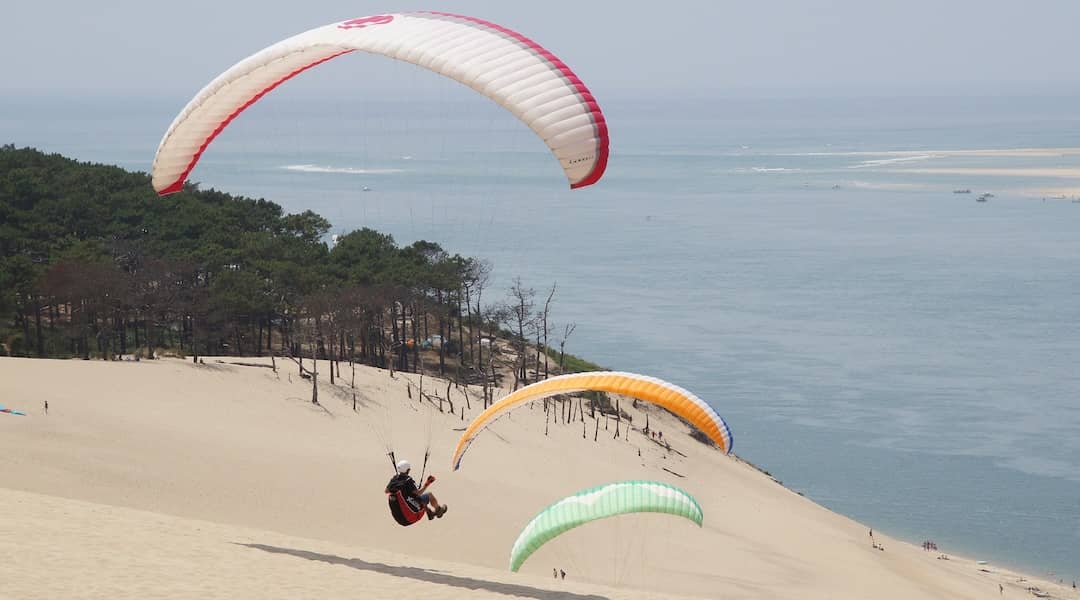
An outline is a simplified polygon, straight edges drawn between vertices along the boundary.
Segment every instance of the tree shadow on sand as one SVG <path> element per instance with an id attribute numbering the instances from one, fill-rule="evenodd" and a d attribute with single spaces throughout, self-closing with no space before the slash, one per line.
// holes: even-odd
<path id="1" fill-rule="evenodd" d="M 484 590 L 514 596 L 544 600 L 610 600 L 604 596 L 579 594 L 568 592 L 542 589 L 521 585 L 504 583 L 451 575 L 444 572 L 408 566 L 396 566 L 354 558 L 347 558 L 303 550 L 250 543 L 237 543 L 239 545 L 272 553 L 290 555 L 310 560 L 345 566 L 356 569 L 471 590 Z"/>

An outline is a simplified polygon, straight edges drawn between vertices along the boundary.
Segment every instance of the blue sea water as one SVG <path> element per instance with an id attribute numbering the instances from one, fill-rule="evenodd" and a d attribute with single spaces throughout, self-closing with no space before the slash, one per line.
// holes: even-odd
<path id="1" fill-rule="evenodd" d="M 954 169 L 1080 169 L 1080 153 L 981 155 L 970 150 L 1080 147 L 1080 108 L 1075 98 L 866 98 L 862 99 L 602 98 L 614 149 L 606 178 L 593 188 L 569 193 L 556 163 L 529 131 L 496 108 L 452 87 L 440 89 L 438 98 L 370 99 L 358 90 L 337 98 L 269 97 L 235 122 L 208 151 L 192 178 L 207 187 L 274 200 L 292 212 L 311 209 L 332 220 L 336 233 L 367 226 L 392 234 L 400 244 L 428 238 L 454 252 L 491 259 L 496 269 L 492 300 L 517 276 L 541 294 L 556 281 L 554 338 L 571 322 L 578 324 L 566 349 L 610 368 L 652 374 L 684 386 L 710 401 L 733 427 L 736 452 L 824 506 L 916 543 L 933 538 L 941 549 L 1069 579 L 1080 577 L 1080 203 L 1069 201 L 1080 180 L 1058 173 L 955 173 Z M 0 140 L 146 171 L 159 138 L 186 97 L 164 101 L 8 104 L 0 113 Z M 987 203 L 974 202 L 982 191 L 996 194 Z"/>

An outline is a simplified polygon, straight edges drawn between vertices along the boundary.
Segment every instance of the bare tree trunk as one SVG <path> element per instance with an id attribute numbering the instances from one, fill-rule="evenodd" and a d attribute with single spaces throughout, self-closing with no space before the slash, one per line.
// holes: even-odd
<path id="1" fill-rule="evenodd" d="M 412 348 L 413 352 L 413 362 L 416 369 L 422 370 L 423 367 L 419 352 L 420 352 L 419 325 L 417 314 L 417 304 L 414 302 L 412 306 L 412 333 L 413 344 Z M 425 308 L 424 313 L 426 317 L 426 309 Z"/>
<path id="2" fill-rule="evenodd" d="M 197 364 L 199 358 L 198 353 L 196 329 L 197 331 L 195 316 L 190 316 L 191 341 L 193 362 Z"/>
<path id="3" fill-rule="evenodd" d="M 469 322 L 472 329 L 469 336 L 469 351 L 468 353 L 470 364 L 476 364 L 475 346 L 474 341 L 477 325 L 476 321 L 472 317 L 471 292 L 471 287 L 466 286 L 465 289 L 465 299 L 466 317 Z M 464 352 L 464 345 L 462 349 Z"/>
<path id="4" fill-rule="evenodd" d="M 573 333 L 576 328 L 576 323 L 569 323 L 564 328 L 564 334 L 562 339 L 560 342 L 560 351 L 559 366 L 560 370 L 564 370 L 565 349 L 565 345 L 569 336 Z"/>
<path id="5" fill-rule="evenodd" d="M 459 365 L 463 362 L 464 356 L 464 326 L 461 308 L 462 301 L 460 289 L 458 291 L 456 297 L 457 298 L 456 309 L 458 320 L 458 347 Z"/>
<path id="6" fill-rule="evenodd" d="M 327 355 L 331 385 L 335 385 L 334 360 L 334 346 L 335 340 L 332 334 L 328 336 L 329 342 L 328 355 Z"/>
<path id="7" fill-rule="evenodd" d="M 542 339 L 540 330 L 538 328 L 536 332 L 535 357 L 534 361 L 536 376 L 536 381 L 539 381 L 540 377 L 540 358 L 542 350 Z"/>
<path id="8" fill-rule="evenodd" d="M 438 323 L 440 340 L 439 353 L 439 363 L 440 375 L 445 375 L 445 364 L 446 346 L 449 341 L 450 337 L 448 325 L 448 317 L 446 307 L 443 302 L 444 297 L 442 290 L 437 290 L 437 301 L 439 313 Z M 444 333 L 444 325 L 448 326 Z"/>
<path id="9" fill-rule="evenodd" d="M 35 298 L 34 307 L 35 305 L 35 326 L 37 353 L 39 358 L 44 358 L 45 354 L 41 320 L 41 303 Z"/>
<path id="10" fill-rule="evenodd" d="M 542 340 L 544 359 L 544 378 L 547 379 L 549 375 L 548 352 L 548 337 L 550 332 L 549 323 L 550 306 L 556 290 L 556 283 L 553 283 L 552 287 L 546 300 L 542 314 Z M 541 342 L 538 339 L 538 346 Z M 539 364 L 536 369 L 539 370 Z"/>
<path id="11" fill-rule="evenodd" d="M 391 322 L 391 345 L 398 344 L 402 349 L 404 346 L 403 341 L 398 333 L 398 325 L 397 302 L 393 302 L 392 305 L 390 318 Z M 391 375 L 394 368 L 400 369 L 400 356 L 396 356 L 393 361 L 397 363 L 396 366 L 391 368 Z"/>
<path id="12" fill-rule="evenodd" d="M 28 311 L 24 306 L 18 312 L 19 319 L 21 323 L 23 331 L 23 339 L 27 344 L 30 339 L 30 335 Z M 23 356 L 30 356 L 29 350 L 24 343 L 23 348 Z"/>
<path id="13" fill-rule="evenodd" d="M 344 356 L 346 345 L 346 334 L 344 330 L 342 330 L 339 335 L 339 341 L 338 362 L 338 376 L 340 379 L 340 362 Z M 352 358 L 350 353 L 348 360 L 351 365 Z"/>
<path id="14" fill-rule="evenodd" d="M 126 324 L 127 324 L 125 316 L 116 312 L 113 316 L 113 331 L 118 335 L 120 343 L 119 346 L 120 354 L 127 354 L 126 347 L 127 347 L 126 338 Z"/>
<path id="15" fill-rule="evenodd" d="M 485 410 L 488 406 L 488 378 L 486 369 L 483 363 L 480 363 L 479 367 L 481 374 L 482 381 L 483 407 Z"/>
<path id="16" fill-rule="evenodd" d="M 402 303 L 401 318 L 400 337 L 399 341 L 400 347 L 400 357 L 401 363 L 398 370 L 407 371 L 409 370 L 406 340 L 406 314 L 405 305 Z"/>

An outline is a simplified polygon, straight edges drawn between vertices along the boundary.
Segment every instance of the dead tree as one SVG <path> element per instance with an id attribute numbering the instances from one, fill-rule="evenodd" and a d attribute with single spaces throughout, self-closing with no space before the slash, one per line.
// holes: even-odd
<path id="1" fill-rule="evenodd" d="M 561 371 L 564 371 L 565 345 L 569 336 L 573 333 L 576 328 L 576 323 L 570 323 L 564 326 L 564 333 L 560 342 L 560 353 L 559 366 Z"/>
<path id="2" fill-rule="evenodd" d="M 539 352 L 543 351 L 544 365 L 544 379 L 547 379 L 549 375 L 548 350 L 548 338 L 550 331 L 548 319 L 549 319 L 551 303 L 556 290 L 556 283 L 553 283 L 542 310 L 538 316 L 538 333 L 537 340 L 538 360 L 537 369 L 539 372 Z"/>
<path id="3" fill-rule="evenodd" d="M 483 320 L 481 306 L 482 294 L 489 281 L 492 270 L 492 264 L 485 260 L 469 259 L 462 285 L 464 289 L 467 317 L 474 328 L 469 340 L 469 354 L 471 363 L 475 366 L 483 364 L 483 349 L 481 341 L 483 337 Z M 472 295 L 475 290 L 476 304 L 472 305 Z M 475 316 L 473 311 L 475 305 Z"/>
<path id="4" fill-rule="evenodd" d="M 515 376 L 514 390 L 516 390 L 519 382 L 528 385 L 526 341 L 530 337 L 526 334 L 536 325 L 533 313 L 535 290 L 523 286 L 520 278 L 515 278 L 514 282 L 509 291 L 510 296 L 508 304 L 508 323 L 512 328 L 515 335 L 514 344 L 517 355 L 517 363 L 514 368 Z"/>

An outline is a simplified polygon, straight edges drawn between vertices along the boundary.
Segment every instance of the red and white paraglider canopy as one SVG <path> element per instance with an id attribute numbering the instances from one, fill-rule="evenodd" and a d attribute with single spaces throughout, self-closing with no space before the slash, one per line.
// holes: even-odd
<path id="1" fill-rule="evenodd" d="M 272 45 L 235 64 L 204 87 L 177 116 L 161 140 L 152 168 L 152 186 L 161 195 L 178 192 L 208 145 L 242 111 L 281 84 L 304 71 L 336 57 L 356 51 L 377 54 L 412 63 L 458 81 L 501 105 L 530 127 L 546 143 L 563 168 L 572 189 L 595 184 L 605 172 L 609 145 L 607 128 L 603 114 L 589 90 L 566 64 L 535 42 L 507 28 L 477 18 L 431 11 L 362 17 L 313 29 Z"/>

